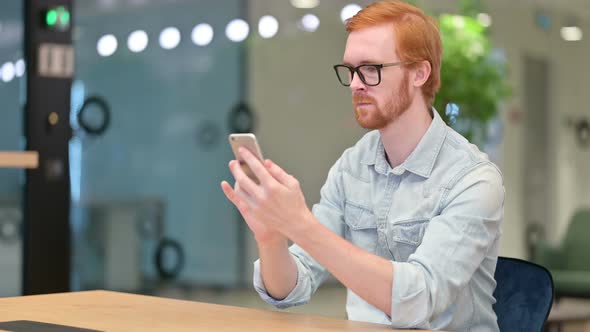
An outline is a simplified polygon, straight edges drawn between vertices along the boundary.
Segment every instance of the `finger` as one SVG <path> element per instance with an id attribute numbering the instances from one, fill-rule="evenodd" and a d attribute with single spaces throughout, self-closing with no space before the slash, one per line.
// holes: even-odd
<path id="1" fill-rule="evenodd" d="M 252 152 L 245 148 L 240 148 L 239 153 L 255 175 L 260 181 L 262 184 L 266 184 L 273 180 L 272 178 L 260 160 L 252 154 Z"/>
<path id="2" fill-rule="evenodd" d="M 230 171 L 231 171 L 235 179 L 241 190 L 254 197 L 258 197 L 262 193 L 262 189 L 244 172 L 238 161 L 232 160 L 229 164 Z"/>
<path id="3" fill-rule="evenodd" d="M 233 189 L 229 183 L 225 181 L 222 181 L 221 186 L 223 191 L 226 196 L 238 209 L 243 216 L 248 213 L 249 209 L 249 207 L 244 198 L 233 190 Z"/>
<path id="4" fill-rule="evenodd" d="M 235 183 L 234 191 L 241 199 L 245 201 L 251 206 L 255 206 L 256 202 L 254 198 L 246 192 L 243 190 L 241 190 L 238 182 Z"/>
<path id="5" fill-rule="evenodd" d="M 253 200 L 251 196 L 249 195 L 244 191 L 240 189 L 240 186 L 238 182 L 235 182 L 233 189 L 233 190 L 235 193 L 237 195 L 241 197 L 247 201 L 249 203 L 253 203 Z"/>
<path id="6" fill-rule="evenodd" d="M 292 185 L 292 182 L 294 178 L 286 172 L 279 166 L 270 160 L 267 160 L 268 165 L 268 169 L 271 175 L 278 181 L 282 184 L 286 186 Z"/>
<path id="7" fill-rule="evenodd" d="M 237 205 L 237 197 L 236 193 L 232 187 L 231 187 L 227 181 L 223 181 L 222 180 L 221 185 L 222 190 L 227 198 L 235 205 Z"/>

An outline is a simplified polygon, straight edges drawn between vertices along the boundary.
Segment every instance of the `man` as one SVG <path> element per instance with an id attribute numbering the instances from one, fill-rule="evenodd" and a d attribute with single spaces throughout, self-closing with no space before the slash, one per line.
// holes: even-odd
<path id="1" fill-rule="evenodd" d="M 281 308 L 306 303 L 329 273 L 347 286 L 347 313 L 349 319 L 388 324 L 394 327 L 478 331 L 497 331 L 498 327 L 493 309 L 494 274 L 498 253 L 501 222 L 503 218 L 504 190 L 500 171 L 473 145 L 446 125 L 432 107 L 435 94 L 440 85 L 441 41 L 436 23 L 419 9 L 399 1 L 373 3 L 347 22 L 348 37 L 342 65 L 334 66 L 340 83 L 351 88 L 356 119 L 362 127 L 374 130 L 365 135 L 355 146 L 346 150 L 329 172 L 319 203 L 308 209 L 297 180 L 271 161 L 258 162 L 248 150 L 241 150 L 241 154 L 260 181 L 259 186 L 245 175 L 237 161 L 231 161 L 229 166 L 236 180 L 235 189 L 224 181 L 222 188 L 227 197 L 236 205 L 255 236 L 261 260 L 255 262 L 254 285 L 263 299 Z M 288 239 L 295 243 L 288 249 Z"/>

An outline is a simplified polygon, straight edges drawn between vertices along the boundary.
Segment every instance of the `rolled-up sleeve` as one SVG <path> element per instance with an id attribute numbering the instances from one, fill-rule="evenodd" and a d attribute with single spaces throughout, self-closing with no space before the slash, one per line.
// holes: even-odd
<path id="1" fill-rule="evenodd" d="M 264 301 L 281 309 L 307 303 L 311 297 L 314 290 L 313 283 L 314 278 L 309 273 L 309 269 L 304 266 L 299 259 L 296 258 L 295 261 L 297 265 L 297 271 L 298 273 L 296 287 L 289 293 L 287 297 L 281 300 L 278 300 L 269 295 L 264 285 L 260 272 L 260 264 L 259 260 L 255 261 L 254 266 L 254 276 L 253 281 L 254 287 Z"/>
<path id="2" fill-rule="evenodd" d="M 500 226 L 503 219 L 503 210 L 505 193 L 501 173 L 495 166 L 486 163 L 468 172 L 449 187 L 441 201 L 441 213 L 430 220 L 420 246 L 409 258 L 407 262 L 392 262 L 393 275 L 391 316 L 392 324 L 397 327 L 430 328 L 429 323 L 451 306 L 459 292 L 465 289 L 486 256 L 490 254 L 490 249 L 500 235 Z"/>
<path id="3" fill-rule="evenodd" d="M 296 262 L 298 275 L 296 285 L 286 298 L 279 300 L 272 298 L 268 293 L 263 282 L 260 271 L 260 260 L 254 261 L 253 283 L 255 289 L 264 301 L 279 308 L 285 308 L 307 303 L 320 285 L 328 277 L 329 272 L 298 245 L 293 245 L 288 249 Z M 326 181 L 321 190 L 321 198 L 319 203 L 313 206 L 312 212 L 317 219 L 325 226 L 333 232 L 343 237 L 344 228 L 344 224 L 341 183 L 340 158 L 330 170 Z"/>

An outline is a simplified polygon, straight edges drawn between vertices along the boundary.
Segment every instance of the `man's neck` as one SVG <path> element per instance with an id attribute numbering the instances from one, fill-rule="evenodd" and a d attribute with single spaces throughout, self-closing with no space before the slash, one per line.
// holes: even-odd
<path id="1" fill-rule="evenodd" d="M 414 150 L 428 129 L 432 121 L 431 110 L 426 107 L 424 103 L 415 99 L 410 108 L 394 121 L 384 128 L 380 129 L 381 137 L 389 165 L 393 168 L 397 167 L 404 162 Z"/>

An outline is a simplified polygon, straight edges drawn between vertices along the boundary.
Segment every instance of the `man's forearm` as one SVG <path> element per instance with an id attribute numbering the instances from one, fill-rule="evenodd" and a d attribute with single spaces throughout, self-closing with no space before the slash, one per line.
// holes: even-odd
<path id="1" fill-rule="evenodd" d="M 317 221 L 308 222 L 309 227 L 303 231 L 299 231 L 290 238 L 307 252 L 348 288 L 371 304 L 390 316 L 392 298 L 393 272 L 391 262 L 383 258 L 360 249 L 341 237 L 335 234 Z"/>
<path id="2" fill-rule="evenodd" d="M 258 246 L 260 261 L 261 276 L 268 294 L 275 299 L 280 300 L 285 299 L 296 286 L 298 273 L 296 264 L 293 257 L 288 250 L 288 243 L 286 239 L 281 239 L 276 241 L 267 243 L 259 243 Z"/>

